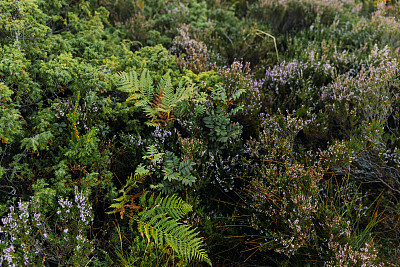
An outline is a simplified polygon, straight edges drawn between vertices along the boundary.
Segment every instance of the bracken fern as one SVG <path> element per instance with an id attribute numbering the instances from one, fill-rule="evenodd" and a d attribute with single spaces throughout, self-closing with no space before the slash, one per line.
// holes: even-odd
<path id="1" fill-rule="evenodd" d="M 136 216 L 132 216 L 132 220 L 138 222 L 138 229 L 142 236 L 146 237 L 149 242 L 154 241 L 158 246 L 163 247 L 169 246 L 185 261 L 189 262 L 195 260 L 203 261 L 207 263 L 211 266 L 211 262 L 206 252 L 202 247 L 203 238 L 198 237 L 198 232 L 194 229 L 177 221 L 180 218 L 192 209 L 191 205 L 184 202 L 181 198 L 174 196 L 168 196 L 162 199 L 159 195 L 156 199 L 153 194 L 147 201 L 145 195 L 141 197 L 141 203 L 149 206 Z"/>
<path id="2" fill-rule="evenodd" d="M 189 98 L 193 92 L 193 88 L 191 85 L 183 87 L 181 82 L 178 87 L 174 89 L 169 73 L 166 73 L 159 82 L 156 91 L 153 86 L 153 81 L 147 69 L 144 69 L 139 80 L 138 75 L 135 71 L 132 71 L 128 74 L 124 72 L 117 75 L 120 79 L 119 86 L 119 90 L 130 93 L 132 94 L 125 100 L 127 101 L 136 100 L 135 106 L 141 107 L 144 111 L 152 120 L 147 124 L 155 126 L 158 125 L 165 126 L 174 119 L 173 112 L 176 107 L 177 107 L 178 103 Z"/>

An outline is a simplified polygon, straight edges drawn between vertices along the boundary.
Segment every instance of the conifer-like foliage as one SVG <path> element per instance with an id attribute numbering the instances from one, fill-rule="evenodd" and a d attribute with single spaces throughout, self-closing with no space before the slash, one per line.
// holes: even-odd
<path id="1" fill-rule="evenodd" d="M 399 78 L 400 0 L 305 0 L 206 0 L 72 0 L 0 0 L 0 266 L 129 266 L 260 266 L 400 266 L 400 87 Z"/>

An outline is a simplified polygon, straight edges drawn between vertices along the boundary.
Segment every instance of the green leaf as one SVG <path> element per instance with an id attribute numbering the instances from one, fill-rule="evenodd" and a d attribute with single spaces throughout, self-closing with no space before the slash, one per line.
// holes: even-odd
<path id="1" fill-rule="evenodd" d="M 145 205 L 151 203 L 153 207 L 143 210 L 138 216 L 134 216 L 132 219 L 138 223 L 138 229 L 149 242 L 153 241 L 156 244 L 161 248 L 170 247 L 183 259 L 188 262 L 195 260 L 198 261 L 203 261 L 207 263 L 211 266 L 211 262 L 206 252 L 202 247 L 203 239 L 198 236 L 198 232 L 194 229 L 177 221 L 178 218 L 180 218 L 189 211 L 191 211 L 191 205 L 187 204 L 181 199 L 175 196 L 169 196 L 165 198 L 156 197 L 152 194 L 146 202 L 146 196 L 141 197 L 141 203 Z"/>

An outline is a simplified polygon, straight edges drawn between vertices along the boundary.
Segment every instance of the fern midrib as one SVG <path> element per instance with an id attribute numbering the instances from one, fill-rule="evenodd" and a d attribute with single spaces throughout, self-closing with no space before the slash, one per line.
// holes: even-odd
<path id="1" fill-rule="evenodd" d="M 158 228 L 156 228 L 149 224 L 145 222 L 135 218 L 132 218 L 136 221 L 140 223 L 143 223 L 150 228 L 156 231 L 158 231 L 166 235 L 171 237 L 179 242 L 179 241 L 185 244 L 189 247 L 190 247 L 192 251 L 196 252 L 198 250 L 198 252 L 204 259 L 208 259 L 209 260 L 207 256 L 206 256 L 204 251 L 201 251 L 204 249 L 199 248 L 199 249 L 197 249 L 189 244 L 189 243 L 176 237 Z M 190 261 L 190 258 L 189 259 Z"/>

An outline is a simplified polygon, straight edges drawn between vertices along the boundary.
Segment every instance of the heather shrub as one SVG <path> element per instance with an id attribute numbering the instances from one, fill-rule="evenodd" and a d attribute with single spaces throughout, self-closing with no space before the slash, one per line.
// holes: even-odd
<path id="1" fill-rule="evenodd" d="M 386 16 L 386 6 L 379 6 L 378 10 L 373 13 L 370 26 L 371 28 L 371 33 L 373 33 L 373 39 L 377 41 L 381 45 L 386 45 L 398 51 L 397 49 L 399 45 L 400 39 L 399 25 L 400 23 L 398 19 L 394 16 Z"/>
<path id="2" fill-rule="evenodd" d="M 380 50 L 386 46 L 396 47 L 398 36 L 397 20 L 393 17 L 385 16 L 385 8 L 381 7 L 376 10 L 370 12 L 371 18 L 360 17 L 354 16 L 360 13 L 361 5 L 354 4 L 345 8 L 346 11 L 332 17 L 334 20 L 328 25 L 321 23 L 321 18 L 317 17 L 314 23 L 308 28 L 290 38 L 301 38 L 294 49 L 306 49 L 308 46 L 308 41 L 318 40 L 317 44 L 328 41 L 334 44 L 344 51 L 351 53 L 355 52 L 357 57 L 355 63 L 368 57 L 370 52 L 377 43 Z M 324 56 L 330 56 L 333 52 L 324 51 Z"/>
<path id="3" fill-rule="evenodd" d="M 327 105 L 327 111 L 336 112 L 340 112 L 342 117 L 350 116 L 353 118 L 357 118 L 361 121 L 370 122 L 373 120 L 380 122 L 384 122 L 390 113 L 392 105 L 397 97 L 397 92 L 391 90 L 391 87 L 395 86 L 397 75 L 397 71 L 398 65 L 397 60 L 390 56 L 388 47 L 380 50 L 376 45 L 359 73 L 354 77 L 347 73 L 339 76 L 330 84 L 324 88 L 321 96 L 322 100 L 327 101 L 328 99 L 332 100 L 331 104 Z"/>
<path id="4" fill-rule="evenodd" d="M 260 25 L 255 21 L 251 20 L 254 23 L 248 24 L 245 19 L 239 19 L 236 14 L 234 6 L 227 8 L 218 8 L 211 11 L 209 16 L 214 23 L 212 39 L 209 42 L 214 51 L 215 51 L 220 55 L 222 59 L 227 59 L 228 64 L 238 60 L 248 62 L 253 66 L 258 66 L 261 70 L 265 69 L 265 65 L 271 65 L 279 60 L 279 56 L 277 55 L 276 38 L 270 34 L 271 30 L 267 25 Z"/>
<path id="5" fill-rule="evenodd" d="M 325 25 L 330 25 L 333 21 L 335 14 L 343 12 L 343 7 L 344 3 L 341 1 L 320 1 L 312 0 L 299 3 L 298 1 L 277 1 L 263 0 L 261 1 L 256 1 L 251 7 L 249 12 L 259 23 L 261 22 L 272 25 L 275 32 L 282 34 L 292 32 L 300 31 L 311 26 L 314 22 L 316 18 L 319 18 L 321 23 Z"/>
<path id="6" fill-rule="evenodd" d="M 296 118 L 292 115 L 282 116 L 261 116 L 261 129 L 258 140 L 250 139 L 246 144 L 246 151 L 252 159 L 250 166 L 254 169 L 250 184 L 245 189 L 246 200 L 245 205 L 252 210 L 252 214 L 249 218 L 249 226 L 258 231 L 257 238 L 252 242 L 258 251 L 273 251 L 284 256 L 287 262 L 298 266 L 300 261 L 305 263 L 314 261 L 329 266 L 379 266 L 376 247 L 372 240 L 371 232 L 378 219 L 375 215 L 371 221 L 369 215 L 373 210 L 371 205 L 352 183 L 344 181 L 338 182 L 336 175 L 328 178 L 329 170 L 334 170 L 335 164 L 341 166 L 351 161 L 351 155 L 347 155 L 347 161 L 341 157 L 348 152 L 347 147 L 339 143 L 329 147 L 328 152 L 321 153 L 320 159 L 310 166 L 306 166 L 296 161 L 293 150 L 294 139 L 297 133 L 309 123 Z"/>
<path id="7" fill-rule="evenodd" d="M 89 201 L 87 192 L 79 191 L 75 186 L 74 197 L 73 202 L 67 198 L 59 197 L 58 200 L 57 210 L 53 218 L 42 212 L 42 208 L 37 200 L 32 200 L 28 202 L 18 202 L 18 208 L 12 205 L 9 212 L 5 217 L 1 219 L 2 223 L 0 234 L 2 235 L 0 246 L 2 251 L 0 259 L 0 264 L 7 264 L 7 266 L 25 266 L 41 264 L 46 261 L 63 266 L 82 266 L 88 264 L 93 256 L 94 247 L 94 243 L 88 239 L 88 232 L 91 227 L 94 217 L 91 205 Z"/>
<path id="8" fill-rule="evenodd" d="M 222 266 L 254 265 L 283 266 L 399 266 L 398 248 L 399 222 L 400 107 L 398 97 L 398 1 L 258 0 L 248 1 L 104 0 L 78 1 L 0 0 L 0 257 L 1 265 L 132 266 L 192 266 L 200 262 Z"/>
<path id="9" fill-rule="evenodd" d="M 303 62 L 308 65 L 312 65 L 308 72 L 312 72 L 316 71 L 316 74 L 320 74 L 320 76 L 314 75 L 315 81 L 319 85 L 325 85 L 333 79 L 336 75 L 343 74 L 350 71 L 353 72 L 358 70 L 361 63 L 361 61 L 365 58 L 360 55 L 361 51 L 354 52 L 341 46 L 329 33 L 329 29 L 321 25 L 317 22 L 309 30 L 299 33 L 294 36 L 289 36 L 286 40 L 286 44 L 288 47 L 288 53 L 284 54 L 289 58 L 295 58 L 299 61 Z M 325 72 L 323 67 L 327 64 L 330 65 L 333 73 Z M 331 28 L 335 28 L 336 26 L 332 25 Z"/>
<path id="10" fill-rule="evenodd" d="M 249 63 L 243 64 L 242 62 L 234 61 L 230 67 L 217 68 L 217 73 L 220 77 L 221 81 L 221 86 L 225 88 L 225 93 L 227 97 L 227 102 L 226 104 L 230 109 L 236 107 L 241 106 L 242 108 L 238 114 L 237 119 L 239 119 L 241 124 L 246 127 L 250 127 L 249 131 L 256 130 L 250 125 L 257 123 L 250 121 L 256 118 L 262 109 L 261 101 L 262 95 L 260 88 L 262 85 L 262 81 L 257 81 L 251 71 Z M 241 90 L 244 90 L 240 97 L 235 101 L 232 97 Z"/>
<path id="11" fill-rule="evenodd" d="M 266 97 L 262 100 L 266 110 L 275 110 L 280 109 L 292 111 L 300 109 L 303 112 L 311 108 L 317 111 L 317 105 L 320 97 L 319 88 L 323 85 L 328 84 L 336 75 L 337 71 L 334 64 L 324 55 L 310 49 L 303 52 L 302 61 L 294 59 L 288 62 L 284 61 L 274 67 L 270 67 L 266 70 L 265 75 L 261 80 L 262 84 L 262 91 Z"/>
<path id="12" fill-rule="evenodd" d="M 203 41 L 199 41 L 198 38 L 192 38 L 188 25 L 183 24 L 178 31 L 178 35 L 174 38 L 173 43 L 171 50 L 173 53 L 178 55 L 177 60 L 178 63 L 181 68 L 186 68 L 196 73 L 208 71 L 212 69 L 215 63 L 215 55 L 209 52 L 207 46 Z"/>

